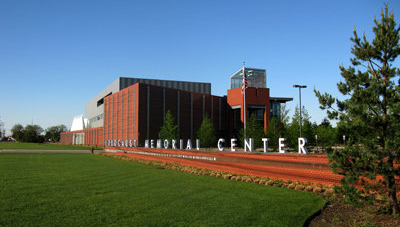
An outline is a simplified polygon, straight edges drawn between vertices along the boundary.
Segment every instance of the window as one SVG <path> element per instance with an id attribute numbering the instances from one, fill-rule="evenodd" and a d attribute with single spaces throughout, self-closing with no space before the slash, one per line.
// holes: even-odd
<path id="1" fill-rule="evenodd" d="M 112 94 L 112 92 L 111 92 L 99 100 L 97 102 L 97 107 L 101 106 L 104 102 L 104 98 Z"/>

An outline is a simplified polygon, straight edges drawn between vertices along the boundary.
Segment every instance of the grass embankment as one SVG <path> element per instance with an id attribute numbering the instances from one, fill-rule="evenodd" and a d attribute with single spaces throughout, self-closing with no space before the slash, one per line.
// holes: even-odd
<path id="1" fill-rule="evenodd" d="M 305 220 L 324 205 L 324 200 L 320 197 L 310 193 L 227 180 L 197 175 L 115 159 L 98 155 L 82 154 L 0 154 L 0 226 L 191 226 L 302 226 Z"/>
<path id="2" fill-rule="evenodd" d="M 68 145 L 52 143 L 34 143 L 14 142 L 0 142 L 0 149 L 21 149 L 50 150 L 86 150 L 90 149 L 90 146 L 84 146 Z"/>

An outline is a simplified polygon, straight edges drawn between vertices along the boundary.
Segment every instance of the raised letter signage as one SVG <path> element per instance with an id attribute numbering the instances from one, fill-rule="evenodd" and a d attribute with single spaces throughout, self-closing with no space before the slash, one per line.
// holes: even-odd
<path id="1" fill-rule="evenodd" d="M 223 148 L 222 143 L 223 143 L 226 141 L 222 138 L 221 138 L 218 140 L 218 144 L 217 144 L 219 151 L 224 151 L 224 146 Z"/>
<path id="2" fill-rule="evenodd" d="M 308 152 L 306 148 L 305 149 L 306 142 L 307 144 L 307 139 L 305 138 L 298 138 L 298 150 L 299 154 L 308 154 Z"/>
<path id="3" fill-rule="evenodd" d="M 169 145 L 169 141 L 170 140 L 166 139 L 164 141 L 164 148 L 167 149 L 168 149 Z"/>
<path id="4" fill-rule="evenodd" d="M 279 138 L 279 153 L 288 153 L 284 150 L 282 149 L 286 146 L 285 145 L 284 143 L 286 139 L 284 138 Z"/>
<path id="5" fill-rule="evenodd" d="M 269 138 L 262 138 L 264 150 L 264 153 L 267 153 L 268 151 L 268 144 Z"/>
<path id="6" fill-rule="evenodd" d="M 174 138 L 172 141 L 172 149 L 177 149 L 176 142 L 177 142 Z"/>
<path id="7" fill-rule="evenodd" d="M 231 151 L 234 152 L 236 151 L 235 147 L 237 146 L 237 142 L 236 144 L 237 140 L 238 139 L 234 138 L 232 139 L 231 140 Z"/>
<path id="8" fill-rule="evenodd" d="M 179 142 L 180 142 L 180 148 L 178 149 L 182 149 L 180 150 L 184 149 L 183 145 L 184 146 L 183 144 L 183 140 L 181 138 Z"/>
<path id="9" fill-rule="evenodd" d="M 198 139 L 196 139 L 196 150 L 200 150 L 200 140 Z"/>
<path id="10" fill-rule="evenodd" d="M 172 139 L 171 141 L 166 139 L 163 141 L 160 139 L 155 140 L 153 139 L 146 139 L 144 145 L 145 148 L 155 148 L 155 145 L 159 149 L 163 148 L 168 149 L 178 149 L 177 144 L 178 140 Z M 137 147 L 137 140 L 127 140 L 104 140 L 105 146 L 124 147 Z M 307 142 L 307 138 L 298 138 L 298 154 L 308 154 L 308 151 L 306 147 Z M 254 138 L 244 138 L 244 152 L 254 152 Z M 189 150 L 193 150 L 192 140 L 188 139 L 185 147 L 184 140 L 183 140 L 179 138 L 179 149 L 183 150 L 184 149 Z M 279 153 L 289 153 L 284 150 L 286 138 L 279 138 L 278 143 Z M 232 152 L 236 152 L 237 143 L 237 139 L 233 137 L 230 141 L 230 149 Z M 221 137 L 218 141 L 217 146 L 219 151 L 224 151 L 224 147 L 225 139 Z M 262 138 L 263 145 L 263 149 L 264 153 L 268 153 L 268 146 L 269 138 Z M 196 138 L 196 150 L 200 150 L 200 140 Z"/>
<path id="11" fill-rule="evenodd" d="M 254 148 L 254 140 L 253 138 L 247 139 L 248 138 L 244 139 L 244 145 L 245 143 L 244 150 L 246 152 L 248 151 L 253 152 Z"/>
<path id="12" fill-rule="evenodd" d="M 187 145 L 186 149 L 188 150 L 192 150 L 192 144 L 191 139 L 188 139 L 187 141 Z"/>

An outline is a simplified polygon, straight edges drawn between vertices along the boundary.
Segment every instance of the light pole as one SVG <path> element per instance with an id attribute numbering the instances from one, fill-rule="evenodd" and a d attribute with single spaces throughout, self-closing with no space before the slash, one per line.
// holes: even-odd
<path id="1" fill-rule="evenodd" d="M 300 138 L 302 138 L 302 113 L 301 98 L 301 88 L 307 88 L 307 86 L 305 85 L 296 85 L 298 84 L 292 86 L 295 88 L 299 88 L 299 95 L 300 111 Z"/>

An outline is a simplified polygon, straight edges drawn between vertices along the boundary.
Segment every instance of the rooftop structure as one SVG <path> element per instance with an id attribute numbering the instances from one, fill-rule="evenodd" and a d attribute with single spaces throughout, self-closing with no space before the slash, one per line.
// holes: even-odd
<path id="1" fill-rule="evenodd" d="M 261 69 L 251 68 L 245 67 L 245 73 L 248 85 L 248 87 L 263 88 L 267 88 L 266 79 L 266 71 L 265 69 Z M 230 81 L 231 82 L 230 87 L 232 89 L 237 88 L 242 86 L 243 78 L 243 67 L 236 72 L 236 73 L 231 76 Z"/>

